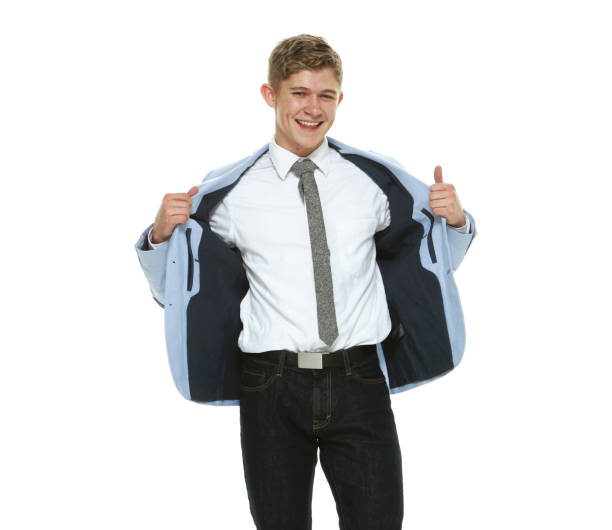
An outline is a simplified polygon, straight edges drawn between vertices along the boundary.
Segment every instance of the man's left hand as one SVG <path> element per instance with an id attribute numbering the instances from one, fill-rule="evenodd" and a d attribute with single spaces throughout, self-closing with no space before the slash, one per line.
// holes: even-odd
<path id="1" fill-rule="evenodd" d="M 465 213 L 464 213 L 454 186 L 449 183 L 444 183 L 442 177 L 442 170 L 441 166 L 436 166 L 434 170 L 434 176 L 435 184 L 430 186 L 430 206 L 434 214 L 438 216 L 445 217 L 449 226 L 457 228 L 464 226 L 467 221 Z"/>

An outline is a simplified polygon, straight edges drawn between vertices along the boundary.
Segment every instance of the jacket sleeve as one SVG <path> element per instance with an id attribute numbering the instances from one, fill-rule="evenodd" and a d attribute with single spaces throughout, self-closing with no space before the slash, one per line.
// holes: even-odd
<path id="1" fill-rule="evenodd" d="M 168 245 L 165 244 L 156 249 L 150 249 L 148 242 L 148 234 L 152 226 L 151 223 L 141 235 L 135 245 L 135 249 L 142 269 L 149 284 L 154 299 L 160 306 L 164 307 L 165 301 L 164 291 L 165 287 L 166 262 Z"/>
<path id="2" fill-rule="evenodd" d="M 455 271 L 461 263 L 476 234 L 476 227 L 475 222 L 471 214 L 464 210 L 464 212 L 469 219 L 470 227 L 470 233 L 463 234 L 452 228 L 446 225 L 446 229 L 451 257 L 452 270 Z"/>

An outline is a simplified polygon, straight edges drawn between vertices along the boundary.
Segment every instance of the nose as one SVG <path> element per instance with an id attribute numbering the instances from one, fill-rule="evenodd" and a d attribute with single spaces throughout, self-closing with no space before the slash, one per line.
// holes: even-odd
<path id="1" fill-rule="evenodd" d="M 316 95 L 314 94 L 310 96 L 307 102 L 305 109 L 306 112 L 311 115 L 316 116 L 320 115 L 321 111 L 320 107 L 320 103 Z"/>

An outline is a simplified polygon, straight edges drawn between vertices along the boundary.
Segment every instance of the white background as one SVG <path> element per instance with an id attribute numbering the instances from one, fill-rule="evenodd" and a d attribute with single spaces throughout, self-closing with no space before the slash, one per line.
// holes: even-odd
<path id="1" fill-rule="evenodd" d="M 493 1 L 352 2 L 121 2 L 3 2 L 0 12 L 0 141 L 3 313 L 1 338 L 0 411 L 0 527 L 8 529 L 101 529 L 252 528 L 242 468 L 237 407 L 215 407 L 187 402 L 175 390 L 166 361 L 162 311 L 152 300 L 132 244 L 152 220 L 164 193 L 189 190 L 208 170 L 244 157 L 271 139 L 274 113 L 259 96 L 271 49 L 280 39 L 303 32 L 324 36 L 344 59 L 344 97 L 330 135 L 346 143 L 394 156 L 414 175 L 433 184 L 433 167 L 442 164 L 445 180 L 456 184 L 463 206 L 475 216 L 479 233 L 456 276 L 466 317 L 467 349 L 460 367 L 437 382 L 392 397 L 402 447 L 406 529 L 611 529 L 610 376 L 610 155 L 611 137 L 610 20 L 601 1 Z M 320 467 L 316 468 L 313 504 L 314 530 L 338 528 L 334 502 Z"/>

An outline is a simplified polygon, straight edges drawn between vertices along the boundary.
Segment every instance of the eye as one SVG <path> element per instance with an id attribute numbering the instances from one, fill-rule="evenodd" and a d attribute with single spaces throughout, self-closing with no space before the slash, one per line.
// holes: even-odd
<path id="1" fill-rule="evenodd" d="M 294 92 L 291 94 L 301 96 L 305 94 L 304 92 Z"/>

